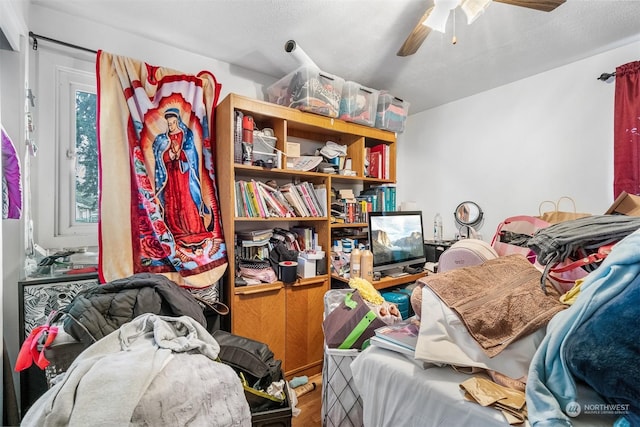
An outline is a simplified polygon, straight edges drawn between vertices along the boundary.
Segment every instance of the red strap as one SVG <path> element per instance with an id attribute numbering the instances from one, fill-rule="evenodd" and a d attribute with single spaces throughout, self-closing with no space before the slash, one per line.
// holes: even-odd
<path id="1" fill-rule="evenodd" d="M 51 345 L 57 335 L 58 329 L 56 326 L 42 325 L 33 329 L 27 338 L 26 338 L 21 347 L 16 360 L 15 371 L 19 372 L 28 368 L 35 362 L 37 366 L 44 370 L 50 363 L 44 356 L 44 347 Z M 43 335 L 45 333 L 45 342 L 41 350 L 38 349 L 39 343 Z"/>
<path id="2" fill-rule="evenodd" d="M 37 343 L 37 340 L 41 334 L 46 325 L 42 325 L 37 327 L 33 329 L 23 343 L 17 356 L 15 370 L 19 372 L 28 368 L 33 364 L 33 358 L 31 354 L 31 348 L 34 342 Z"/>
<path id="3" fill-rule="evenodd" d="M 550 273 L 561 273 L 565 272 L 604 260 L 610 253 L 612 248 L 617 242 L 611 244 L 602 246 L 594 253 L 573 262 L 560 267 L 555 266 L 551 268 Z M 570 280 L 566 280 L 553 276 L 554 280 L 567 283 L 573 282 Z"/>

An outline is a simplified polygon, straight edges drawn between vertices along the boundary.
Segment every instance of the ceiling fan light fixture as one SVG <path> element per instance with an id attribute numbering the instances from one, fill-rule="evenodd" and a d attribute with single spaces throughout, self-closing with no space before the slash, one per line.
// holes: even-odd
<path id="1" fill-rule="evenodd" d="M 451 10 L 455 9 L 460 3 L 461 0 L 435 0 L 433 9 L 422 25 L 424 25 L 442 33 L 445 33 L 448 19 Z"/>
<path id="2" fill-rule="evenodd" d="M 483 14 L 486 8 L 490 5 L 492 0 L 463 0 L 461 4 L 461 8 L 467 16 L 467 21 L 468 25 L 472 24 L 479 16 Z"/>

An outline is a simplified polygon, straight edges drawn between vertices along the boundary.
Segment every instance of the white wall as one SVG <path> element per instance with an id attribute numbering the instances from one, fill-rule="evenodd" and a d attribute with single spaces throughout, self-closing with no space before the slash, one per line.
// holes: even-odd
<path id="1" fill-rule="evenodd" d="M 453 213 L 459 203 L 466 200 L 476 201 L 486 214 L 481 231 L 484 240 L 490 241 L 500 221 L 512 215 L 537 215 L 540 202 L 568 195 L 575 200 L 578 212 L 603 214 L 613 201 L 613 112 L 615 83 L 604 83 L 596 79 L 602 72 L 613 72 L 617 66 L 640 59 L 640 42 L 635 42 L 565 66 L 408 117 L 405 131 L 398 139 L 398 201 L 416 201 L 424 216 L 426 236 L 432 238 L 433 218 L 437 211 L 443 215 L 444 238 L 453 238 L 456 231 Z M 471 70 L 468 77 L 474 78 Z"/>

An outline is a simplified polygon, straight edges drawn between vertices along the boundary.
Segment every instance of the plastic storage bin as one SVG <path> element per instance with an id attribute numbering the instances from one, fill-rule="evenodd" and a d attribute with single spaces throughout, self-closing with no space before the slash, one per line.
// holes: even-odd
<path id="1" fill-rule="evenodd" d="M 322 71 L 312 66 L 302 66 L 267 88 L 268 101 L 273 103 L 330 117 L 338 118 L 344 79 Z"/>
<path id="2" fill-rule="evenodd" d="M 365 87 L 355 82 L 348 81 L 343 85 L 342 96 L 340 107 L 339 118 L 346 121 L 353 122 L 373 127 L 375 125 L 375 121 L 379 91 L 377 90 Z"/>
<path id="3" fill-rule="evenodd" d="M 257 161 L 261 160 L 266 163 L 271 163 L 276 167 L 277 161 L 277 154 L 275 151 L 277 138 L 268 136 L 258 131 L 254 131 L 253 136 L 253 142 L 252 159 L 254 163 Z"/>
<path id="4" fill-rule="evenodd" d="M 410 104 L 408 102 L 393 96 L 387 92 L 381 91 L 378 97 L 377 110 L 375 125 L 376 128 L 387 130 L 399 133 L 403 132 Z"/>

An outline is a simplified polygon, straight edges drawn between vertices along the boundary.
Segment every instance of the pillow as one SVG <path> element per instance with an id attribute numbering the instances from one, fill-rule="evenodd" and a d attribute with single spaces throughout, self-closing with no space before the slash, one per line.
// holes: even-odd
<path id="1" fill-rule="evenodd" d="M 430 363 L 482 368 L 496 371 L 509 377 L 515 379 L 525 378 L 528 372 L 530 362 L 539 344 L 542 340 L 546 332 L 546 327 L 540 328 L 534 332 L 511 343 L 498 354 L 490 358 L 483 350 L 480 345 L 469 333 L 459 316 L 451 309 L 427 286 L 422 286 L 421 324 L 415 352 L 415 358 Z"/>

